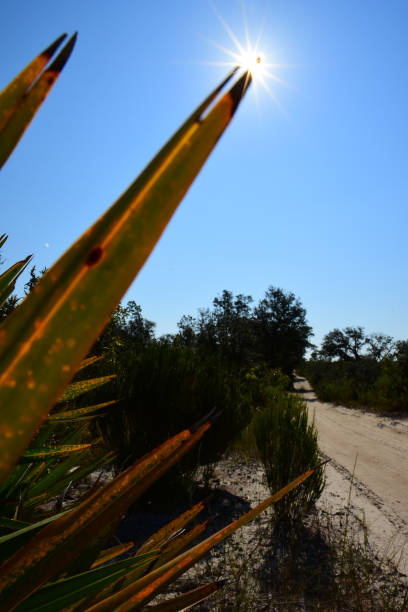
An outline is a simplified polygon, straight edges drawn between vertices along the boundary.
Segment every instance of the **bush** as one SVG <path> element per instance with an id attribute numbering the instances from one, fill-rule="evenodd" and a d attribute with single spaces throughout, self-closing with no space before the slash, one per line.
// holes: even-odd
<path id="1" fill-rule="evenodd" d="M 369 405 L 374 405 L 384 411 L 392 411 L 408 413 L 408 358 L 401 358 L 397 361 L 385 360 L 382 366 L 382 371 L 380 376 L 376 382 L 369 400 Z"/>
<path id="2" fill-rule="evenodd" d="M 290 377 L 284 374 L 280 368 L 270 368 L 266 363 L 261 362 L 249 369 L 245 374 L 245 379 L 248 389 L 251 394 L 252 400 L 254 407 L 262 408 L 267 405 L 271 397 L 273 397 L 277 389 L 284 391 L 289 391 L 292 385 Z"/>
<path id="3" fill-rule="evenodd" d="M 402 351 L 395 359 L 386 358 L 379 362 L 369 358 L 364 358 L 354 361 L 336 361 L 332 362 L 320 360 L 306 362 L 296 371 L 308 379 L 320 401 L 331 402 L 353 407 L 365 407 L 386 412 L 392 411 L 401 412 L 408 412 L 408 356 Z"/>
<path id="4" fill-rule="evenodd" d="M 272 492 L 279 489 L 296 474 L 316 466 L 319 462 L 319 455 L 317 441 L 317 432 L 314 424 L 308 424 L 308 414 L 306 404 L 299 398 L 293 395 L 289 395 L 277 390 L 270 404 L 253 419 L 253 430 L 259 454 L 265 468 L 268 486 Z M 320 496 L 324 487 L 324 478 L 323 469 L 319 468 L 302 486 L 290 493 L 275 505 L 275 516 L 278 521 L 287 520 L 293 523 L 298 521 L 309 511 Z"/>
<path id="5" fill-rule="evenodd" d="M 123 468 L 148 451 L 152 444 L 157 445 L 183 428 L 200 419 L 214 409 L 222 411 L 216 425 L 207 435 L 205 440 L 176 466 L 161 482 L 161 492 L 165 488 L 174 492 L 176 486 L 181 494 L 189 485 L 193 471 L 200 465 L 214 462 L 224 453 L 228 446 L 251 420 L 251 396 L 245 378 L 229 368 L 219 355 L 202 353 L 163 341 L 150 343 L 138 351 L 128 350 L 116 355 L 117 381 L 110 389 L 103 389 L 104 400 L 107 392 L 121 399 L 117 408 L 109 412 L 101 424 L 102 434 L 108 447 L 117 453 L 117 466 Z M 154 496 L 154 489 L 150 489 L 149 496 Z M 109 367 L 109 360 L 105 366 L 102 362 L 101 367 Z M 100 396 L 96 401 L 102 401 Z"/>

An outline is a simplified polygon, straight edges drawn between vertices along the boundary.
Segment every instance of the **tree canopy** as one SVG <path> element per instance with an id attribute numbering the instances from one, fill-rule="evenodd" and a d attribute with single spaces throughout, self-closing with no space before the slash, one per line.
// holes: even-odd
<path id="1" fill-rule="evenodd" d="M 307 324 L 306 311 L 298 298 L 294 294 L 270 285 L 264 296 L 254 308 L 252 296 L 241 294 L 234 296 L 232 292 L 225 290 L 213 300 L 213 309 L 200 309 L 198 317 L 184 316 L 179 323 L 179 339 L 183 344 L 201 349 L 220 352 L 229 361 L 238 365 L 249 365 L 261 361 L 265 362 L 272 367 L 280 367 L 285 373 L 290 374 L 303 357 L 306 350 L 310 345 L 309 338 L 312 334 L 312 328 Z"/>
<path id="2" fill-rule="evenodd" d="M 369 358 L 379 362 L 386 357 L 394 357 L 397 346 L 392 337 L 381 333 L 374 333 L 367 336 L 362 326 L 356 327 L 347 327 L 342 330 L 336 328 L 324 336 L 320 351 L 313 353 L 314 357 L 326 359 L 330 360 L 337 359 L 344 361 L 357 361 L 363 358 Z"/>

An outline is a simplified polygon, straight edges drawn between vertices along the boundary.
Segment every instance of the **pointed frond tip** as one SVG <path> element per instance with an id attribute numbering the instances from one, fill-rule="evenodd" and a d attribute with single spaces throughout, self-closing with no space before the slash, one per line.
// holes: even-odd
<path id="1" fill-rule="evenodd" d="M 230 96 L 233 102 L 233 107 L 232 114 L 234 114 L 239 104 L 250 84 L 252 79 L 250 72 L 246 71 L 229 92 L 229 96 Z"/>
<path id="2" fill-rule="evenodd" d="M 60 72 L 69 58 L 72 51 L 77 40 L 78 32 L 75 32 L 49 67 L 48 70 L 53 71 Z"/>
<path id="3" fill-rule="evenodd" d="M 48 67 L 48 63 L 67 35 L 63 34 L 40 54 L 27 66 L 14 79 L 0 94 L 0 167 L 4 164 L 14 149 L 61 72 L 71 53 L 77 38 L 76 32 L 68 41 Z"/>
<path id="4" fill-rule="evenodd" d="M 40 55 L 40 56 L 44 57 L 47 61 L 48 62 L 54 54 L 62 42 L 66 39 L 68 33 L 64 33 L 60 36 L 52 43 L 45 49 L 43 51 Z"/>
<path id="5" fill-rule="evenodd" d="M 0 381 L 0 402 L 9 407 L 4 426 L 12 435 L 0 439 L 0 482 L 4 479 L 14 463 L 24 450 L 45 416 L 56 402 L 61 400 L 61 394 L 101 331 L 112 312 L 148 258 L 181 201 L 228 126 L 250 82 L 250 75 L 244 72 L 218 100 L 221 89 L 237 74 L 234 69 L 207 97 L 187 119 L 128 188 L 94 225 L 83 234 L 40 280 L 36 288 L 13 314 L 4 322 L 0 339 L 0 358 L 2 366 Z M 43 74 L 29 92 L 29 97 L 39 99 Z M 33 388 L 27 384 L 27 371 L 32 381 L 51 381 L 46 386 L 38 384 Z M 89 307 L 97 291 L 100 305 L 97 309 Z M 89 265 L 90 255 L 97 252 L 103 255 Z M 45 362 L 42 356 L 52 354 L 52 363 Z M 53 347 L 58 337 L 58 352 Z M 125 252 L 127 265 L 122 265 Z M 75 311 L 73 304 L 82 305 Z M 59 76 L 52 72 L 49 78 Z M 26 413 L 29 405 L 29 419 Z"/>

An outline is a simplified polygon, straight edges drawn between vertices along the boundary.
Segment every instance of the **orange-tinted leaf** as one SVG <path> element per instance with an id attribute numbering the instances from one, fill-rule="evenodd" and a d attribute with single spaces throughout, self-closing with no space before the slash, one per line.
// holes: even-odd
<path id="1" fill-rule="evenodd" d="M 17 279 L 22 273 L 25 269 L 32 258 L 31 254 L 24 259 L 16 263 L 0 275 L 0 307 L 15 289 L 15 284 Z"/>
<path id="2" fill-rule="evenodd" d="M 63 394 L 58 399 L 58 403 L 62 403 L 70 401 L 78 397 L 91 390 L 93 390 L 113 380 L 117 376 L 115 373 L 111 375 L 105 376 L 87 380 L 84 380 L 72 383 L 67 386 Z"/>
<path id="3" fill-rule="evenodd" d="M 195 526 L 191 529 L 180 535 L 165 546 L 160 556 L 156 561 L 152 569 L 154 569 L 164 564 L 168 561 L 173 558 L 193 542 L 201 535 L 203 534 L 207 527 L 208 521 L 206 521 Z"/>
<path id="4" fill-rule="evenodd" d="M 186 610 L 192 606 L 203 601 L 212 595 L 224 585 L 224 581 L 220 582 L 216 582 L 203 585 L 195 589 L 171 599 L 155 605 L 145 607 L 143 612 L 176 612 Z"/>
<path id="5" fill-rule="evenodd" d="M 231 120 L 250 80 L 245 73 L 203 118 L 204 113 L 231 75 L 208 97 L 163 148 L 138 178 L 100 220 L 79 239 L 42 278 L 17 311 L 8 317 L 0 329 L 0 403 L 8 409 L 0 425 L 0 483 L 26 447 L 45 416 L 50 410 L 107 322 L 112 312 L 153 249 L 178 205 Z"/>
<path id="6" fill-rule="evenodd" d="M 67 35 L 63 34 L 47 48 L 41 53 L 26 67 L 20 73 L 0 94 L 0 131 L 1 131 L 27 91 L 44 68 Z"/>
<path id="7" fill-rule="evenodd" d="M 80 364 L 77 370 L 78 371 L 79 371 L 87 367 L 96 363 L 104 358 L 104 354 L 99 356 L 92 356 L 83 360 Z"/>
<path id="8" fill-rule="evenodd" d="M 91 569 L 99 566 L 104 563 L 113 559 L 122 554 L 123 554 L 129 550 L 134 547 L 134 541 L 116 545 L 102 551 L 99 555 L 96 561 L 91 565 Z M 135 557 L 136 556 L 140 553 L 136 553 Z"/>
<path id="9" fill-rule="evenodd" d="M 104 532 L 108 526 L 116 520 L 139 495 L 143 493 L 150 484 L 168 469 L 196 443 L 210 426 L 211 422 L 206 422 L 193 432 L 185 430 L 149 453 L 75 508 L 48 525 L 32 538 L 28 543 L 3 565 L 0 580 L 0 591 L 4 608 L 15 606 L 77 559 L 79 555 L 94 545 L 99 532 Z M 89 533 L 93 534 L 90 542 Z"/>
<path id="10" fill-rule="evenodd" d="M 140 554 L 147 551 L 161 547 L 172 535 L 182 529 L 200 513 L 204 510 L 204 503 L 201 501 L 167 524 L 150 537 L 138 550 L 137 553 Z"/>
<path id="11" fill-rule="evenodd" d="M 68 420 L 75 419 L 89 415 L 102 409 L 117 403 L 118 399 L 109 401 L 87 407 L 69 410 L 65 410 L 60 412 L 52 413 L 48 416 L 47 420 L 53 422 L 64 421 Z"/>
<path id="12" fill-rule="evenodd" d="M 61 445 L 47 448 L 41 447 L 39 448 L 31 447 L 24 453 L 20 459 L 21 462 L 25 462 L 42 461 L 43 459 L 47 459 L 79 452 L 89 449 L 95 446 L 100 440 L 96 440 L 95 442 L 91 443 L 71 445 Z"/>
<path id="13" fill-rule="evenodd" d="M 232 523 L 220 530 L 192 548 L 141 578 L 120 591 L 89 608 L 86 612 L 127 612 L 138 609 L 145 605 L 159 592 L 163 591 L 168 584 L 177 578 L 198 561 L 212 548 L 223 541 L 239 528 L 253 520 L 274 503 L 278 501 L 312 474 L 316 469 L 310 469 L 289 484 Z"/>
<path id="14" fill-rule="evenodd" d="M 15 147 L 37 111 L 46 97 L 59 75 L 70 55 L 76 40 L 76 33 L 67 43 L 46 70 L 36 78 L 65 36 L 61 37 L 26 68 L 2 93 L 0 99 L 0 129 L 1 133 L 0 144 L 0 169 Z"/>

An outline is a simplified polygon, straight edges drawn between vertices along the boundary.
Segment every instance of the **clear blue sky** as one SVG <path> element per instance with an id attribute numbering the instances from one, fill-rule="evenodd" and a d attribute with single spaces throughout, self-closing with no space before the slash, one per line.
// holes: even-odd
<path id="1" fill-rule="evenodd" d="M 271 284 L 296 293 L 305 307 L 317 341 L 332 328 L 363 324 L 367 332 L 381 331 L 397 338 L 408 338 L 407 217 L 408 2 L 404 1 L 246 0 L 246 14 L 253 39 L 264 21 L 262 40 L 267 62 L 286 65 L 273 71 L 291 87 L 268 81 L 284 112 L 279 109 L 265 91 L 249 92 L 230 126 L 181 205 L 155 251 L 125 297 L 142 305 L 144 316 L 156 322 L 158 334 L 173 332 L 182 314 L 196 314 L 198 308 L 208 306 L 223 289 L 250 294 L 257 301 Z M 52 264 L 73 241 L 117 198 L 190 112 L 225 75 L 227 67 L 203 63 L 229 60 L 221 50 L 208 43 L 207 37 L 230 49 L 234 46 L 207 0 L 72 0 L 68 2 L 20 0 L 2 0 L 0 8 L 0 87 L 5 86 L 18 71 L 61 33 L 79 31 L 78 43 L 65 69 L 25 135 L 1 173 L 0 192 L 3 231 L 10 235 L 4 252 L 8 265 L 32 252 L 38 269 Z M 215 5 L 240 40 L 244 41 L 243 15 L 237 0 L 215 0 Z"/>

